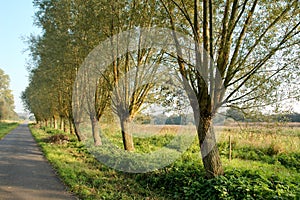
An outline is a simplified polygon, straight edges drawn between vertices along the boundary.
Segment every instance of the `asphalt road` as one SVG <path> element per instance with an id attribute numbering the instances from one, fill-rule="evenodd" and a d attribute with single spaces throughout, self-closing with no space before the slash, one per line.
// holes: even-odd
<path id="1" fill-rule="evenodd" d="M 78 199 L 66 191 L 66 188 L 58 178 L 48 162 L 44 157 L 40 149 L 37 145 L 32 136 L 26 123 L 24 124 L 14 130 L 1 140 L 0 141 L 0 200 L 61 200 Z"/>

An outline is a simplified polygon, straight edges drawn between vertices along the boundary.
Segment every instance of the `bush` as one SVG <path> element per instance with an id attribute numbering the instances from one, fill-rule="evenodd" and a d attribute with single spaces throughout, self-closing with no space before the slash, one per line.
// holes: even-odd
<path id="1" fill-rule="evenodd" d="M 70 141 L 68 136 L 67 136 L 63 134 L 55 134 L 57 135 L 50 136 L 47 140 L 47 142 L 57 144 L 62 144 L 66 143 Z"/>
<path id="2" fill-rule="evenodd" d="M 287 168 L 293 168 L 299 171 L 300 171 L 300 153 L 291 153 L 289 154 L 282 154 L 278 157 L 278 161 Z"/>
<path id="3" fill-rule="evenodd" d="M 166 191 L 171 199 L 226 199 L 295 199 L 300 195 L 299 183 L 288 180 L 283 180 L 279 177 L 275 175 L 269 176 L 269 177 L 260 172 L 255 171 L 255 172 L 246 170 L 244 171 L 239 170 L 227 171 L 226 175 L 213 179 L 208 180 L 202 177 L 204 175 L 199 174 L 199 170 L 194 170 L 178 169 L 174 170 L 173 167 L 171 171 L 161 171 L 161 173 L 142 175 L 139 180 L 141 183 L 154 188 Z"/>

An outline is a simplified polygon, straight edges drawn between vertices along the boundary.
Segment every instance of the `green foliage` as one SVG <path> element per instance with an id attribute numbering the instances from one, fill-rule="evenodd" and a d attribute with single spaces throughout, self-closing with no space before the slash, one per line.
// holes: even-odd
<path id="1" fill-rule="evenodd" d="M 142 184 L 156 188 L 159 188 L 165 190 L 171 199 L 272 199 L 276 198 L 283 199 L 294 199 L 300 196 L 299 182 L 296 179 L 300 177 L 298 173 L 297 176 L 291 179 L 279 176 L 274 173 L 271 175 L 266 175 L 263 171 L 241 170 L 237 170 L 231 169 L 226 171 L 226 175 L 213 179 L 208 180 L 203 177 L 203 173 L 199 173 L 199 168 L 192 169 L 172 167 L 169 171 L 162 171 L 151 174 L 143 175 L 138 179 Z"/>
<path id="2" fill-rule="evenodd" d="M 277 116 L 278 120 L 281 121 L 285 119 L 287 119 L 287 121 L 294 122 L 300 122 L 300 113 L 290 113 L 292 114 L 288 114 L 281 116 Z"/>
<path id="3" fill-rule="evenodd" d="M 244 121 L 245 119 L 245 117 L 244 113 L 240 110 L 233 108 L 231 108 L 226 111 L 226 116 L 227 118 L 231 118 L 235 120 L 236 121 Z"/>
<path id="4" fill-rule="evenodd" d="M 71 139 L 66 143 L 61 144 L 49 143 L 48 139 L 54 135 L 58 135 L 62 134 L 48 128 L 37 129 L 31 126 L 31 130 L 36 140 L 42 148 L 45 155 L 54 167 L 69 189 L 81 199 L 142 199 L 146 198 L 151 199 L 166 199 L 162 196 L 153 191 L 143 187 L 136 182 L 134 176 L 128 174 L 115 171 L 101 164 L 90 154 L 82 143 L 78 142 L 74 136 L 64 134 Z"/>
<path id="5" fill-rule="evenodd" d="M 198 149 L 197 141 L 174 163 L 162 169 L 143 174 L 129 174 L 116 171 L 105 166 L 100 163 L 90 154 L 82 143 L 78 142 L 74 136 L 63 134 L 69 138 L 68 142 L 60 144 L 51 143 L 48 139 L 63 132 L 44 127 L 42 130 L 32 129 L 34 136 L 42 147 L 45 154 L 72 192 L 76 193 L 80 199 L 185 199 L 282 199 L 298 199 L 300 196 L 300 173 L 299 169 L 300 157 L 299 152 L 277 153 L 276 149 L 273 144 L 262 148 L 247 146 L 241 147 L 236 143 L 233 144 L 233 159 L 230 163 L 227 158 L 228 154 L 228 141 L 221 141 L 219 144 L 224 165 L 226 166 L 225 175 L 220 177 L 208 180 L 204 178 L 205 172 Z M 134 140 L 139 152 L 149 152 L 148 144 L 151 150 L 164 145 L 174 137 L 168 134 Z M 116 142 L 121 139 L 120 135 L 111 133 L 112 142 Z"/>
<path id="6" fill-rule="evenodd" d="M 273 103 L 299 94 L 296 69 L 299 59 L 299 9 L 297 0 L 285 1 L 229 1 L 219 1 L 215 3 L 208 1 L 157 1 L 153 0 L 125 1 L 115 1 L 91 0 L 87 1 L 73 0 L 33 0 L 36 9 L 35 18 L 35 24 L 43 30 L 40 36 L 30 36 L 29 41 L 29 48 L 34 66 L 29 66 L 30 76 L 29 85 L 23 93 L 22 98 L 26 107 L 34 114 L 37 121 L 46 121 L 55 116 L 70 120 L 70 132 L 72 124 L 78 123 L 82 113 L 72 112 L 72 105 L 80 105 L 80 99 L 87 95 L 72 93 L 75 79 L 85 59 L 92 49 L 110 36 L 115 35 L 123 31 L 140 27 L 160 27 L 171 28 L 196 40 L 211 57 L 214 63 L 208 61 L 200 48 L 190 48 L 191 52 L 183 47 L 187 45 L 176 45 L 176 52 L 167 52 L 163 60 L 172 65 L 178 61 L 179 66 L 175 67 L 185 84 L 189 97 L 183 99 L 199 103 L 199 110 L 194 107 L 194 111 L 211 117 L 223 105 L 252 109 Z M 95 101 L 96 114 L 99 118 L 105 109 L 110 91 L 110 85 L 115 86 L 121 75 L 127 72 L 131 66 L 123 66 L 124 63 L 148 67 L 149 63 L 160 60 L 160 54 L 145 49 L 119 57 L 117 50 L 111 49 L 109 57 L 114 58 L 118 57 L 113 70 L 104 75 L 105 79 L 113 78 L 115 83 L 105 84 L 100 80 Z M 129 90 L 125 90 L 125 95 L 115 90 L 122 97 L 126 100 L 126 105 L 122 105 L 125 101 L 116 104 L 119 110 L 126 110 L 132 117 L 139 111 L 152 84 L 147 84 L 140 87 L 134 83 L 134 95 L 129 96 Z M 245 120 L 241 113 L 234 112 L 230 115 L 238 120 Z M 267 154 L 278 155 L 275 146 L 268 149 Z M 170 124 L 178 124 L 179 118 L 167 119 Z M 170 99 L 170 104 L 174 104 L 179 95 L 177 94 Z M 187 54 L 189 58 L 195 58 L 195 62 L 186 60 L 182 53 Z M 182 107 L 183 101 L 179 100 L 176 107 Z M 181 41 L 177 34 L 173 34 L 174 39 Z M 164 118 L 158 118 L 155 123 L 161 123 Z M 149 123 L 149 119 L 139 119 L 144 123 Z M 197 98 L 193 100 L 191 90 L 195 93 Z M 251 156 L 255 159 L 258 152 L 253 152 Z M 289 92 L 279 91 L 281 87 Z M 152 71 L 145 68 L 139 71 Z M 211 172 L 215 169 L 206 169 Z M 78 140 L 80 136 L 77 130 Z M 218 154 L 213 157 L 219 158 Z M 201 68 L 202 72 L 196 70 Z"/>
<path id="7" fill-rule="evenodd" d="M 273 144 L 269 146 L 264 148 L 252 147 L 254 146 L 235 147 L 233 144 L 233 148 L 232 157 L 235 158 L 246 160 L 250 160 L 264 162 L 270 164 L 280 164 L 286 168 L 295 169 L 299 171 L 300 171 L 300 152 L 282 153 L 278 150 L 279 147 Z M 219 143 L 220 154 L 225 157 L 228 158 L 229 150 L 228 143 L 226 142 L 223 142 Z"/>
<path id="8" fill-rule="evenodd" d="M 282 154 L 277 157 L 279 158 L 277 158 L 280 163 L 286 167 L 289 168 L 295 169 L 299 171 L 300 173 L 300 153 L 299 153 L 293 152 L 295 153 L 286 154 Z"/>
<path id="9" fill-rule="evenodd" d="M 20 124 L 16 123 L 10 123 L 0 122 L 0 140 L 7 134 L 14 129 Z"/>
<path id="10" fill-rule="evenodd" d="M 18 117 L 14 110 L 14 99 L 12 93 L 13 92 L 9 89 L 10 79 L 8 75 L 7 76 L 1 68 L 0 70 L 0 120 L 9 120 L 13 119 L 14 120 L 18 119 Z"/>

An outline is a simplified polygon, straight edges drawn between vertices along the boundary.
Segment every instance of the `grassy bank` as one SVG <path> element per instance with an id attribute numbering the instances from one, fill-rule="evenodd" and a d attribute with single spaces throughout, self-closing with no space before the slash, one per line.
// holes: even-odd
<path id="1" fill-rule="evenodd" d="M 223 129 L 219 139 L 219 146 L 226 175 L 215 179 L 207 180 L 203 177 L 204 171 L 198 151 L 197 141 L 174 163 L 162 169 L 153 172 L 141 174 L 129 174 L 116 171 L 101 164 L 88 153 L 84 146 L 71 136 L 48 128 L 39 129 L 32 126 L 31 129 L 35 138 L 41 146 L 47 158 L 53 165 L 62 179 L 72 192 L 82 199 L 300 199 L 300 170 L 299 166 L 300 158 L 300 152 L 297 148 L 299 137 L 299 130 L 283 130 L 263 129 L 242 129 L 231 128 Z M 140 140 L 136 143 L 137 149 L 142 152 L 145 146 L 153 149 L 152 145 L 163 145 L 171 138 L 170 134 L 163 134 L 152 138 Z M 228 135 L 233 137 L 232 144 L 233 150 L 232 161 L 228 160 Z M 114 135 L 113 140 L 117 141 Z"/>
<path id="2" fill-rule="evenodd" d="M 11 131 L 17 127 L 18 125 L 18 123 L 12 123 L 4 122 L 0 122 L 0 140 Z"/>

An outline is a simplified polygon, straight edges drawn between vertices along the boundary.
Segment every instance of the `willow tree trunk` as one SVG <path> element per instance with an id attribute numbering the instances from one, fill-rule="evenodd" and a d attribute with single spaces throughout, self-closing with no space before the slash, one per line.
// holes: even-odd
<path id="1" fill-rule="evenodd" d="M 69 118 L 69 130 L 71 135 L 74 135 L 74 128 L 73 119 L 71 118 Z"/>
<path id="2" fill-rule="evenodd" d="M 212 125 L 212 121 L 211 117 L 200 117 L 199 121 L 198 130 L 197 130 L 200 147 L 201 151 L 202 159 L 206 173 L 206 176 L 208 179 L 216 177 L 222 175 L 224 175 L 224 171 L 222 165 L 221 159 L 219 153 L 217 144 L 214 130 Z"/>
<path id="3" fill-rule="evenodd" d="M 58 129 L 57 118 L 55 116 L 53 117 L 54 129 Z"/>
<path id="4" fill-rule="evenodd" d="M 50 118 L 50 124 L 49 122 L 50 126 L 49 124 L 50 128 L 53 128 L 53 118 L 54 117 Z"/>
<path id="5" fill-rule="evenodd" d="M 65 117 L 64 119 L 64 124 L 63 122 L 64 128 L 64 132 L 67 133 L 68 131 L 67 125 L 68 121 Z"/>
<path id="6" fill-rule="evenodd" d="M 61 115 L 60 117 L 60 130 L 65 131 L 64 120 L 64 119 Z"/>
<path id="7" fill-rule="evenodd" d="M 74 131 L 76 136 L 79 142 L 80 141 L 84 141 L 86 139 L 81 133 L 80 128 L 80 124 L 82 123 L 78 122 L 75 122 L 74 124 L 74 128 L 75 130 Z"/>
<path id="8" fill-rule="evenodd" d="M 134 145 L 132 133 L 131 135 L 128 130 L 128 126 L 130 122 L 130 119 L 126 118 L 122 119 L 122 117 L 120 120 L 122 132 L 122 136 L 124 148 L 127 151 L 134 151 Z"/>
<path id="9" fill-rule="evenodd" d="M 103 145 L 102 144 L 102 143 L 99 133 L 99 122 L 96 117 L 97 116 L 90 116 L 90 118 L 92 126 L 92 132 L 94 141 L 94 145 L 97 146 Z"/>

